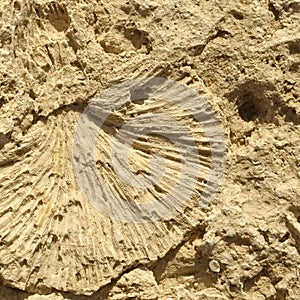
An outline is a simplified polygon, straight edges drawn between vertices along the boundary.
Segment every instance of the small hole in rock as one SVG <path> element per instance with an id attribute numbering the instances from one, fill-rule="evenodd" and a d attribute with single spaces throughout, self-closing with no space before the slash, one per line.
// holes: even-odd
<path id="1" fill-rule="evenodd" d="M 290 234 L 288 231 L 285 235 L 284 233 L 284 237 L 283 235 L 279 240 L 280 243 L 281 241 L 281 243 L 287 240 L 288 238 L 289 240 Z"/>
<path id="2" fill-rule="evenodd" d="M 14 4 L 14 8 L 18 11 L 22 10 L 21 9 L 20 3 L 17 1 L 15 1 Z"/>
<path id="3" fill-rule="evenodd" d="M 234 18 L 238 20 L 240 20 L 244 19 L 244 17 L 242 13 L 238 11 L 234 10 L 231 12 L 231 13 Z"/>
<path id="4" fill-rule="evenodd" d="M 254 121 L 258 121 L 264 123 L 276 123 L 275 117 L 276 113 L 274 103 L 278 96 L 273 85 L 267 82 L 260 82 L 251 80 L 242 84 L 236 89 L 230 93 L 226 95 L 229 99 L 229 100 L 234 101 L 237 107 L 237 111 L 241 119 L 247 122 Z"/>
<path id="5" fill-rule="evenodd" d="M 238 103 L 238 111 L 241 118 L 246 121 L 251 121 L 256 120 L 260 113 L 260 109 L 257 102 L 258 102 L 258 98 L 257 100 L 253 93 L 249 92 L 245 93 L 242 98 L 239 102 L 241 103 Z"/>
<path id="6" fill-rule="evenodd" d="M 300 42 L 290 42 L 289 45 L 288 44 L 290 54 L 296 54 L 300 53 Z"/>

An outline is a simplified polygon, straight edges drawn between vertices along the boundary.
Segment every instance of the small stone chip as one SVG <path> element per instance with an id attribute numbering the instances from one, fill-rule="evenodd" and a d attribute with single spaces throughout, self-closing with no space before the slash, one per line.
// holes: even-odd
<path id="1" fill-rule="evenodd" d="M 221 269 L 220 266 L 219 262 L 215 260 L 211 260 L 209 263 L 209 267 L 211 271 L 215 273 L 219 273 Z"/>

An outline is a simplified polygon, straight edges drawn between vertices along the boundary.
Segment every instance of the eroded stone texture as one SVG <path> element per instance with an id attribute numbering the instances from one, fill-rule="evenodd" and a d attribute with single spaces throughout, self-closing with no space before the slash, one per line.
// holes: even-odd
<path id="1" fill-rule="evenodd" d="M 300 160 L 300 105 L 300 3 L 292 0 L 248 1 L 176 1 L 88 1 L 2 0 L 0 6 L 0 194 L 0 276 L 1 280 L 0 299 L 129 299 L 255 299 L 300 299 L 300 260 Z M 127 79 L 156 76 L 164 77 L 186 84 L 209 102 L 223 123 L 228 151 L 227 169 L 223 185 L 213 202 L 202 211 L 195 203 L 162 221 L 145 225 L 115 222 L 94 209 L 78 188 L 72 166 L 72 137 L 81 113 L 92 98 L 108 87 Z M 124 119 L 142 109 L 136 103 L 119 113 Z M 212 261 L 218 262 L 221 271 L 213 272 L 208 264 Z M 103 132 L 102 137 L 109 143 L 109 133 Z M 195 128 L 191 120 L 186 120 L 191 129 Z"/>

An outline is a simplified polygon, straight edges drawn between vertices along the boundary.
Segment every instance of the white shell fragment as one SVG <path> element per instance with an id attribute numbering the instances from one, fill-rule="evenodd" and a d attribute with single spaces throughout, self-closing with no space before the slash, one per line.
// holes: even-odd
<path id="1" fill-rule="evenodd" d="M 215 273 L 219 273 L 221 269 L 220 266 L 219 262 L 215 260 L 211 260 L 209 263 L 209 267 L 211 271 Z"/>

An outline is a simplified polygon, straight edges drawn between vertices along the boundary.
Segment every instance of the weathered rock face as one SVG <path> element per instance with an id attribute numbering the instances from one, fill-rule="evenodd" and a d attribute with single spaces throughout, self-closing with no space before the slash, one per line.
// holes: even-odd
<path id="1" fill-rule="evenodd" d="M 297 0 L 241 1 L 176 1 L 89 1 L 3 0 L 0 5 L 0 169 L 0 299 L 115 299 L 265 299 L 300 299 L 300 100 L 300 4 Z M 222 186 L 211 203 L 203 208 L 199 207 L 198 200 L 206 185 L 212 166 L 207 137 L 195 119 L 179 109 L 165 105 L 164 99 L 130 102 L 116 110 L 98 137 L 95 154 L 99 176 L 110 189 L 127 201 L 151 201 L 172 190 L 181 173 L 181 163 L 174 143 L 157 136 L 137 140 L 130 155 L 133 169 L 137 175 L 146 173 L 150 157 L 158 153 L 166 159 L 169 172 L 162 184 L 146 191 L 123 184 L 111 166 L 109 149 L 121 125 L 144 113 L 161 112 L 172 116 L 187 128 L 197 145 L 201 163 L 204 167 L 192 197 L 170 215 L 160 220 L 142 223 L 118 221 L 96 209 L 78 186 L 72 161 L 73 136 L 83 111 L 93 97 L 115 84 L 140 77 L 163 77 L 178 82 L 195 91 L 211 105 L 224 127 L 227 150 L 227 167 Z M 199 103 L 194 103 L 195 112 Z"/>

